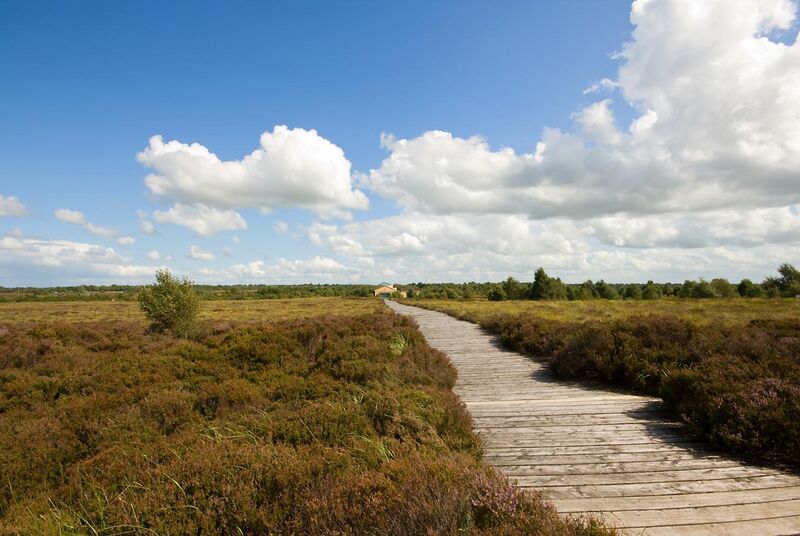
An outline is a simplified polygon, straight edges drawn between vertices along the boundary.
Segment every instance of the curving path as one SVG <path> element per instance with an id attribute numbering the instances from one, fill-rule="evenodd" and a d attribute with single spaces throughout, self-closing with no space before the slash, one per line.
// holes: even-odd
<path id="1" fill-rule="evenodd" d="M 485 440 L 485 458 L 523 488 L 535 488 L 547 494 L 561 513 L 594 512 L 627 534 L 658 535 L 800 535 L 800 478 L 774 469 L 752 466 L 715 454 L 705 446 L 692 441 L 679 423 L 670 420 L 658 399 L 559 382 L 550 376 L 546 367 L 521 354 L 501 349 L 497 341 L 478 326 L 441 313 L 386 301 L 391 310 L 414 318 L 430 345 L 446 353 L 459 371 L 455 390 L 473 416 L 476 430 Z"/>

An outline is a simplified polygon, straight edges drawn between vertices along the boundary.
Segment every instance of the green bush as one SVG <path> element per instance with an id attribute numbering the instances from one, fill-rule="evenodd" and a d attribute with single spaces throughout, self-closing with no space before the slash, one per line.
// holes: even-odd
<path id="1" fill-rule="evenodd" d="M 177 336 L 186 337 L 191 333 L 194 328 L 199 309 L 200 302 L 194 291 L 192 282 L 186 278 L 180 279 L 176 278 L 167 269 L 156 271 L 156 283 L 143 287 L 138 296 L 139 306 L 149 321 L 151 330 L 158 332 L 170 332 Z"/>

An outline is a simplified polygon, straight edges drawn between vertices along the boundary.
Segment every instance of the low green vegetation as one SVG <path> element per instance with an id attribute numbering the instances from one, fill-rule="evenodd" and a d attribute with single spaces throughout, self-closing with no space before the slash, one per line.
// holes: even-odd
<path id="1" fill-rule="evenodd" d="M 456 374 L 444 355 L 428 347 L 411 321 L 393 314 L 374 299 L 311 298 L 306 300 L 274 300 L 207 303 L 189 339 L 150 331 L 133 301 L 113 319 L 98 321 L 96 306 L 117 307 L 120 303 L 13 303 L 15 313 L 0 315 L 0 534 L 397 534 L 489 534 L 596 535 L 612 533 L 591 520 L 564 520 L 536 494 L 522 493 L 480 461 L 481 444 L 471 430 L 471 419 L 451 390 Z M 86 316 L 62 319 L 50 309 L 67 304 Z M 18 315 L 25 310 L 39 313 L 41 320 Z"/>
<path id="2" fill-rule="evenodd" d="M 651 302 L 592 301 L 588 302 L 476 301 L 414 300 L 412 304 L 441 311 L 482 325 L 513 349 L 546 359 L 554 373 L 560 378 L 601 381 L 662 397 L 667 404 L 695 433 L 732 452 L 767 461 L 797 465 L 800 455 L 800 301 L 781 299 L 732 300 L 728 299 L 692 300 L 673 299 Z"/>

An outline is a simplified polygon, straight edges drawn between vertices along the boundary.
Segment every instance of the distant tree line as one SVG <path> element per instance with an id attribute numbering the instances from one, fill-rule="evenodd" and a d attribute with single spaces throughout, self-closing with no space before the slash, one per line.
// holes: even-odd
<path id="1" fill-rule="evenodd" d="M 194 291 L 201 300 L 233 300 L 326 297 L 365 297 L 372 296 L 373 285 L 321 284 L 271 285 L 247 284 L 249 285 L 194 285 Z M 33 287 L 6 288 L 0 286 L 0 302 L 23 301 L 84 301 L 89 300 L 108 301 L 112 300 L 127 301 L 135 301 L 142 286 L 122 285 L 99 286 L 95 285 L 82 285 L 39 288 Z"/>
<path id="2" fill-rule="evenodd" d="M 525 283 L 510 277 L 500 283 L 433 284 L 418 283 L 402 287 L 410 297 L 441 299 L 465 299 L 484 298 L 492 301 L 513 300 L 570 300 L 619 299 L 650 300 L 673 297 L 679 298 L 792 297 L 800 295 L 800 272 L 786 262 L 778 268 L 778 276 L 766 278 L 762 283 L 755 283 L 747 278 L 735 285 L 724 278 L 687 280 L 682 283 L 657 283 L 650 281 L 644 284 L 607 283 L 603 280 L 596 281 L 588 280 L 582 283 L 572 284 L 563 283 L 560 278 L 549 276 L 542 267 L 536 270 L 533 282 Z"/>
<path id="3" fill-rule="evenodd" d="M 774 297 L 792 297 L 800 295 L 800 272 L 789 263 L 779 266 L 777 276 L 769 277 L 759 284 L 745 278 L 736 285 L 723 278 L 709 280 L 687 280 L 682 283 L 656 283 L 652 281 L 642 284 L 609 283 L 602 280 L 571 284 L 563 283 L 560 278 L 549 276 L 542 267 L 535 271 L 533 282 L 522 282 L 510 277 L 501 282 L 437 283 L 421 282 L 396 286 L 400 290 L 406 291 L 409 298 L 514 300 L 532 300 L 655 299 L 673 297 L 683 298 Z M 285 285 L 247 284 L 243 285 L 195 285 L 194 289 L 199 298 L 205 300 L 223 299 L 230 300 L 325 297 L 371 297 L 374 285 L 356 284 L 307 284 Z M 40 288 L 32 287 L 7 288 L 0 286 L 0 302 L 21 301 L 113 300 L 134 301 L 142 287 L 130 285 L 82 285 Z"/>

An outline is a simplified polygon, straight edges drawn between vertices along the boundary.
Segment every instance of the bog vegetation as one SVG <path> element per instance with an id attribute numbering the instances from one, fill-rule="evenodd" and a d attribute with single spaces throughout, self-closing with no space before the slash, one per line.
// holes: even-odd
<path id="1" fill-rule="evenodd" d="M 412 323 L 381 308 L 378 300 L 321 298 L 262 302 L 215 302 L 219 310 L 208 304 L 189 338 L 149 331 L 134 302 L 99 304 L 110 307 L 127 306 L 116 319 L 97 321 L 96 303 L 79 310 L 87 317 L 51 318 L 52 310 L 64 304 L 6 304 L 2 307 L 25 308 L 42 317 L 0 316 L 0 534 L 608 534 L 606 530 L 588 521 L 564 521 L 536 495 L 520 493 L 480 461 L 481 447 L 467 414 L 451 390 L 456 373 L 444 356 L 427 346 Z"/>
<path id="2" fill-rule="evenodd" d="M 599 300 L 579 303 L 562 301 L 481 301 L 415 300 L 412 304 L 446 312 L 463 319 L 479 323 L 498 336 L 510 347 L 546 359 L 557 376 L 563 378 L 606 382 L 660 397 L 697 434 L 730 451 L 761 460 L 797 465 L 800 455 L 800 301 L 768 299 L 713 299 L 709 300 L 664 300 L 657 302 L 627 302 Z"/>

